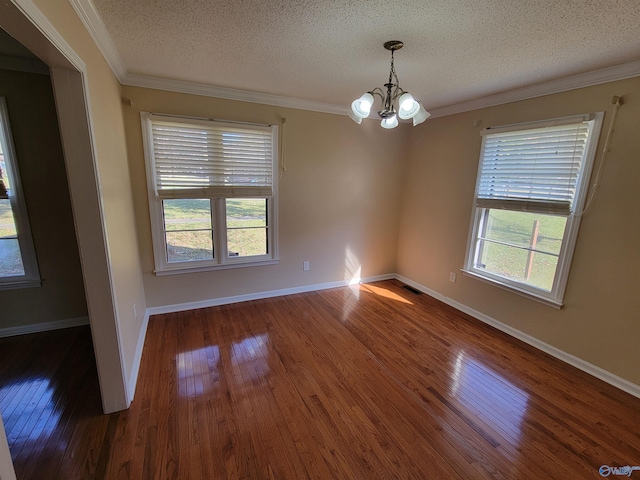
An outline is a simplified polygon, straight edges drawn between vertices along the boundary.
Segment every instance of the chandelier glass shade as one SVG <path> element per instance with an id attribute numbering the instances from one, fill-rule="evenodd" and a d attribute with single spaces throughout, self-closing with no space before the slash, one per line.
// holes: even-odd
<path id="1" fill-rule="evenodd" d="M 394 52 L 404 46 L 402 41 L 389 41 L 384 44 L 384 48 L 391 51 L 391 64 L 388 83 L 384 84 L 385 89 L 378 87 L 365 93 L 360 97 L 352 102 L 349 117 L 360 124 L 363 118 L 369 117 L 377 95 L 381 99 L 382 109 L 378 111 L 382 127 L 388 129 L 395 128 L 399 124 L 398 119 L 407 120 L 412 119 L 415 126 L 425 121 L 430 115 L 421 103 L 415 100 L 411 94 L 400 88 L 394 65 Z"/>

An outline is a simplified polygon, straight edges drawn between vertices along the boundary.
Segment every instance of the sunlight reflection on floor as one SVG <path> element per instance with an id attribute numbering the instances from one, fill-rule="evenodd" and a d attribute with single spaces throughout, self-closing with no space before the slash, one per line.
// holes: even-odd
<path id="1" fill-rule="evenodd" d="M 205 371 L 214 376 L 220 368 L 221 354 L 219 345 L 202 348 L 176 354 L 176 365 L 178 381 L 178 392 L 181 397 L 199 396 L 206 392 L 208 384 L 203 384 L 202 377 Z M 238 342 L 233 342 L 228 349 L 234 374 L 234 380 L 239 385 L 251 385 L 266 377 L 269 373 L 268 358 L 268 349 L 269 335 L 267 333 L 248 337 Z"/>
<path id="2" fill-rule="evenodd" d="M 215 344 L 214 346 L 202 348 L 180 353 L 176 357 L 176 365 L 178 380 L 178 391 L 180 396 L 185 397 L 202 395 L 206 390 L 201 380 L 203 372 L 214 369 L 217 370 L 220 357 L 219 347 Z"/>
<path id="3" fill-rule="evenodd" d="M 371 284 L 364 284 L 359 287 L 364 291 L 367 291 L 375 294 L 379 296 L 401 302 L 407 304 L 413 305 L 413 303 L 397 294 L 387 289 L 375 286 Z"/>
<path id="4" fill-rule="evenodd" d="M 522 422 L 527 413 L 529 395 L 506 378 L 480 362 L 466 355 L 462 350 L 457 356 L 453 371 L 451 389 L 451 394 L 455 397 L 471 412 L 480 419 L 485 419 L 488 424 L 499 426 L 502 434 L 511 438 L 515 444 L 519 443 L 522 434 L 521 427 Z"/>
<path id="5" fill-rule="evenodd" d="M 26 421 L 31 418 L 38 418 L 36 426 L 29 431 L 27 437 L 19 436 L 21 429 L 17 428 L 12 429 L 15 433 L 10 433 L 7 438 L 9 444 L 12 448 L 16 448 L 25 444 L 31 441 L 37 441 L 50 436 L 55 432 L 61 417 L 61 413 L 55 409 L 57 401 L 54 395 L 54 390 L 50 383 L 50 379 L 46 378 L 34 378 L 26 381 L 5 386 L 0 388 L 0 398 L 9 397 L 13 389 L 17 389 L 25 391 L 30 390 L 35 391 L 32 399 L 26 407 L 20 412 L 20 420 Z M 2 412 L 8 416 L 3 416 L 5 425 L 12 421 L 10 412 Z"/>
<path id="6" fill-rule="evenodd" d="M 270 371 L 268 363 L 269 358 L 268 349 L 269 335 L 266 333 L 246 338 L 239 342 L 233 343 L 231 347 L 231 356 L 233 368 L 237 379 L 243 378 L 241 383 L 248 385 L 255 384 L 258 380 L 265 379 Z"/>

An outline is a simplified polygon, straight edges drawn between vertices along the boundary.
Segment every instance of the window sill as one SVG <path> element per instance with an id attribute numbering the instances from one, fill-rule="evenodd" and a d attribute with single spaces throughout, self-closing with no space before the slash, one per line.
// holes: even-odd
<path id="1" fill-rule="evenodd" d="M 38 279 L 39 280 L 20 280 L 14 281 L 0 282 L 0 290 L 7 290 L 27 288 L 37 288 L 42 286 L 42 280 Z"/>
<path id="2" fill-rule="evenodd" d="M 551 299 L 534 293 L 527 290 L 521 289 L 505 282 L 502 282 L 496 279 L 484 276 L 472 271 L 464 269 L 461 269 L 462 273 L 467 276 L 490 284 L 519 295 L 533 300 L 554 308 L 559 309 L 563 308 L 563 303 Z"/>
<path id="3" fill-rule="evenodd" d="M 155 270 L 154 273 L 157 276 L 164 276 L 178 274 L 196 273 L 209 271 L 233 269 L 237 268 L 252 267 L 268 265 L 274 265 L 279 263 L 279 259 L 269 259 L 271 260 L 248 261 L 211 265 L 187 267 L 189 266 L 170 267 L 160 270 Z"/>

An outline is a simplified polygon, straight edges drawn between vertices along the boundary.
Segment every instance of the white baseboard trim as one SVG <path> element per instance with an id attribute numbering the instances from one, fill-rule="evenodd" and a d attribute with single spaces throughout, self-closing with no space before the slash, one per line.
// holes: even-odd
<path id="1" fill-rule="evenodd" d="M 49 331 L 68 328 L 90 324 L 87 316 L 82 317 L 46 322 L 38 323 L 20 326 L 1 328 L 0 331 L 0 338 Z"/>
<path id="2" fill-rule="evenodd" d="M 145 340 L 147 331 L 150 314 L 146 310 L 139 335 L 133 360 L 132 368 L 127 380 L 127 400 L 129 404 L 133 401 L 135 394 L 143 350 Z"/>
<path id="3" fill-rule="evenodd" d="M 382 275 L 374 276 L 359 279 L 357 282 L 347 280 L 308 285 L 275 290 L 210 299 L 199 301 L 153 307 L 147 308 L 146 312 L 147 316 L 159 314 L 172 313 L 183 311 L 235 303 L 275 297 L 322 290 L 346 286 L 356 283 L 368 283 L 396 278 L 396 274 L 386 274 Z"/>
<path id="4" fill-rule="evenodd" d="M 591 375 L 609 384 L 634 396 L 640 398 L 640 386 L 631 382 L 573 355 L 559 349 L 476 310 L 441 294 L 402 275 L 396 274 L 395 278 L 438 300 L 451 306 L 509 335 Z"/>

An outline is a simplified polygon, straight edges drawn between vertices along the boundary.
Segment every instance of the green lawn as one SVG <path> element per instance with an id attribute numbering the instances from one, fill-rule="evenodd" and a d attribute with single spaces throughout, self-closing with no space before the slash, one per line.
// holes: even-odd
<path id="1" fill-rule="evenodd" d="M 16 235 L 16 230 L 13 215 L 10 204 L 10 200 L 6 199 L 0 199 L 0 238 L 5 237 L 12 237 Z"/>
<path id="2" fill-rule="evenodd" d="M 17 239 L 15 238 L 17 234 L 9 199 L 0 199 L 0 276 L 19 275 L 24 275 L 24 270 L 20 253 L 20 248 Z"/>
<path id="3" fill-rule="evenodd" d="M 548 291 L 551 289 L 557 263 L 557 257 L 559 253 L 566 223 L 566 217 L 492 209 L 489 216 L 486 238 L 518 246 L 529 247 L 531 240 L 534 221 L 539 220 L 540 224 L 536 249 L 556 255 L 549 255 L 539 252 L 535 253 L 529 279 L 525 279 L 525 271 L 527 263 L 528 251 L 518 248 L 484 241 L 481 263 L 485 264 L 488 272 L 530 284 Z"/>
<path id="4" fill-rule="evenodd" d="M 211 216 L 209 200 L 195 199 L 164 200 L 164 208 L 167 237 L 169 262 L 211 259 L 213 255 L 213 246 L 211 236 Z M 227 229 L 228 249 L 230 256 L 246 256 L 267 254 L 266 203 L 265 199 L 227 199 L 226 203 L 227 217 Z"/>

